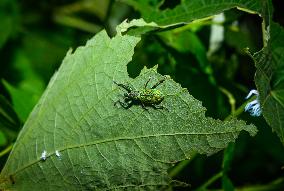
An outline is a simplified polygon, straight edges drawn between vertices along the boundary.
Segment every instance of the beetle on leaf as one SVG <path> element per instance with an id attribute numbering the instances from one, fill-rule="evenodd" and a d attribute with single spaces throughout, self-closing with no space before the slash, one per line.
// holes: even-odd
<path id="1" fill-rule="evenodd" d="M 114 80 L 114 82 L 116 85 L 121 87 L 127 91 L 124 95 L 124 101 L 119 100 L 114 103 L 115 106 L 118 102 L 123 108 L 127 109 L 131 107 L 133 105 L 141 105 L 143 109 L 147 110 L 146 106 L 150 106 L 154 108 L 155 109 L 163 109 L 164 107 L 160 105 L 159 104 L 164 100 L 164 96 L 162 92 L 160 90 L 156 89 L 159 85 L 165 81 L 165 78 L 160 80 L 154 85 L 149 89 L 150 88 L 147 88 L 149 81 L 150 83 L 151 78 L 149 78 L 149 79 L 145 84 L 143 89 L 139 91 L 136 90 L 128 85 L 123 84 L 115 82 Z"/>

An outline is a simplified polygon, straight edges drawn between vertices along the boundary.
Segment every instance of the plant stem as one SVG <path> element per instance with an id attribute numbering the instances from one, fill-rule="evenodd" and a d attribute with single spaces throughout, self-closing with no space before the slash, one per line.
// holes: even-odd
<path id="1" fill-rule="evenodd" d="M 1 157 L 10 152 L 13 146 L 13 144 L 10 144 L 10 145 L 0 152 L 0 157 Z"/>
<path id="2" fill-rule="evenodd" d="M 198 191 L 207 190 L 205 189 L 217 180 L 223 176 L 223 172 L 222 171 L 218 173 L 213 176 L 199 187 L 195 190 Z"/>
<path id="3" fill-rule="evenodd" d="M 236 109 L 235 107 L 236 101 L 232 93 L 230 92 L 226 89 L 222 87 L 219 87 L 219 90 L 227 96 L 229 103 L 231 106 L 231 114 L 235 113 L 235 109 Z"/>
<path id="4" fill-rule="evenodd" d="M 173 168 L 169 173 L 170 178 L 171 177 L 174 177 L 178 175 L 191 161 L 196 155 L 197 154 L 193 154 L 191 158 L 187 160 L 182 161 L 180 162 L 174 167 Z"/>
<path id="5" fill-rule="evenodd" d="M 239 107 L 235 110 L 235 112 L 227 116 L 224 120 L 225 121 L 226 121 L 233 117 L 236 117 L 243 113 L 244 109 L 248 102 L 252 101 L 252 100 L 256 98 L 254 96 L 252 97 L 245 102 Z"/>
<path id="6" fill-rule="evenodd" d="M 70 27 L 76 28 L 81 30 L 84 31 L 91 33 L 97 33 L 102 27 L 93 23 L 88 22 L 74 16 L 72 16 L 61 14 L 58 14 L 54 15 L 54 21 L 57 23 Z"/>

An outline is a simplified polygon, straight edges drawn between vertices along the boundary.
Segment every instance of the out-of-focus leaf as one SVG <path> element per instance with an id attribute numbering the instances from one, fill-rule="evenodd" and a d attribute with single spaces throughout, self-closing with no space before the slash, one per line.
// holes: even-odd
<path id="1" fill-rule="evenodd" d="M 242 53 L 244 52 L 244 48 L 248 48 L 253 52 L 259 51 L 262 47 L 262 44 L 258 42 L 262 42 L 261 23 L 261 19 L 259 16 L 259 22 L 256 22 L 256 19 L 249 19 L 252 18 L 248 16 L 251 16 L 247 14 L 246 17 L 244 17 L 243 21 L 236 21 L 226 28 L 225 33 L 225 40 L 227 44 L 231 46 L 236 48 L 237 51 Z"/>
<path id="2" fill-rule="evenodd" d="M 99 32 L 102 28 L 102 27 L 96 24 L 88 22 L 78 17 L 69 15 L 60 14 L 56 14 L 54 17 L 54 21 L 58 23 L 59 24 L 74 28 L 91 33 L 95 33 Z"/>
<path id="3" fill-rule="evenodd" d="M 25 86 L 19 87 L 16 88 L 4 80 L 3 82 L 5 86 L 8 90 L 11 95 L 14 108 L 17 113 L 19 117 L 22 121 L 25 121 L 40 97 L 40 95 L 37 91 L 36 89 L 37 87 L 36 86 L 34 90 L 32 84 L 26 83 L 28 84 L 22 84 Z"/>
<path id="4" fill-rule="evenodd" d="M 5 86 L 9 92 L 11 96 L 14 108 L 17 113 L 19 117 L 23 122 L 25 121 L 40 97 L 44 89 L 44 85 L 43 81 L 33 70 L 30 61 L 23 51 L 17 51 L 15 54 L 14 62 L 13 64 L 16 69 L 22 74 L 21 78 L 22 78 L 20 83 L 19 83 L 17 87 L 12 86 L 12 85 L 5 81 L 3 81 Z"/>
<path id="5" fill-rule="evenodd" d="M 72 43 L 71 42 L 72 35 L 67 34 L 62 32 L 54 33 L 51 31 L 39 31 L 26 34 L 23 39 L 23 45 L 22 49 L 24 53 L 29 60 L 30 64 L 37 74 L 41 76 L 45 81 L 49 81 L 48 80 L 58 66 L 65 55 L 67 50 L 69 49 Z"/>
<path id="6" fill-rule="evenodd" d="M 227 172 L 229 170 L 234 154 L 234 146 L 233 144 L 229 144 L 227 148 L 224 151 L 223 162 L 222 167 L 224 172 Z"/>
<path id="7" fill-rule="evenodd" d="M 267 122 L 277 134 L 284 145 L 284 53 L 284 29 L 279 25 L 273 22 L 272 22 L 267 26 L 266 33 L 266 41 L 267 45 L 260 51 L 253 55 L 257 69 L 255 78 L 256 84 L 260 94 L 260 100 L 262 107 L 263 115 Z"/>
<path id="8" fill-rule="evenodd" d="M 6 145 L 7 141 L 7 139 L 4 133 L 0 130 L 0 146 L 2 146 Z"/>
<path id="9" fill-rule="evenodd" d="M 226 149 L 224 151 L 223 160 L 222 169 L 223 173 L 222 178 L 222 188 L 226 191 L 233 191 L 234 189 L 233 183 L 231 181 L 227 175 L 228 170 L 229 171 L 233 157 L 234 157 L 234 151 L 235 145 L 231 143 L 230 143 Z"/>
<path id="10" fill-rule="evenodd" d="M 169 31 L 165 32 L 159 34 L 164 40 L 166 44 L 180 52 L 183 53 L 189 52 L 193 54 L 196 58 L 199 64 L 202 71 L 210 76 L 212 75 L 212 69 L 208 62 L 206 54 L 206 49 L 196 34 L 192 32 L 188 31 L 180 32 Z"/>
<path id="11" fill-rule="evenodd" d="M 16 113 L 13 109 L 13 108 L 9 103 L 4 96 L 0 95 L 0 127 L 2 130 L 5 129 L 14 130 L 18 131 L 20 127 L 21 123 Z"/>
<path id="12" fill-rule="evenodd" d="M 2 47 L 9 38 L 11 36 L 15 33 L 17 27 L 18 21 L 18 11 L 17 2 L 14 0 L 1 0 L 0 3 L 0 19 L 1 23 L 0 36 L 0 48 Z"/>
<path id="13" fill-rule="evenodd" d="M 234 119 L 224 122 L 205 117 L 205 108 L 184 89 L 178 84 L 167 77 L 164 83 L 157 87 L 165 96 L 162 104 L 166 109 L 157 110 L 150 107 L 146 110 L 139 105 L 134 105 L 127 110 L 113 103 L 122 97 L 124 91 L 112 82 L 113 80 L 123 83 L 129 83 L 138 90 L 142 88 L 147 80 L 152 76 L 149 87 L 164 77 L 157 73 L 155 69 L 144 69 L 138 77 L 134 79 L 129 78 L 126 68 L 127 64 L 131 59 L 136 45 L 141 38 L 127 35 L 121 36 L 119 32 L 117 36 L 109 38 L 107 32 L 103 31 L 87 42 L 86 46 L 78 48 L 74 53 L 68 52 L 60 68 L 51 80 L 44 94 L 30 116 L 22 130 L 5 166 L 1 173 L 0 189 L 29 190 L 39 190 L 43 188 L 53 190 L 163 190 L 169 186 L 170 180 L 167 174 L 167 170 L 172 164 L 184 159 L 190 158 L 193 153 L 212 154 L 226 147 L 228 143 L 234 141 L 240 132 L 244 130 L 255 136 L 257 129 L 252 125 L 247 125 L 242 121 Z"/>
<path id="14" fill-rule="evenodd" d="M 132 60 L 128 65 L 128 72 L 130 77 L 135 77 L 139 75 L 141 71 L 144 67 L 150 68 L 156 65 L 158 65 L 158 72 L 162 74 L 166 74 L 170 75 L 174 73 L 175 69 L 175 61 L 173 57 L 171 56 L 170 52 L 165 49 L 162 45 L 155 40 L 155 42 L 151 37 L 149 38 L 145 37 L 147 38 L 142 38 L 142 40 L 137 46 L 135 49 L 135 53 Z"/>
<path id="15" fill-rule="evenodd" d="M 85 12 L 94 14 L 98 17 L 99 17 L 101 21 L 103 21 L 107 15 L 108 8 L 110 1 L 111 0 L 103 0 L 105 1 L 97 0 L 83 0 L 79 1 L 76 1 L 73 3 L 66 5 L 63 6 L 57 9 L 57 12 L 61 12 L 61 14 L 70 15 L 70 14 L 74 14 L 80 12 Z"/>

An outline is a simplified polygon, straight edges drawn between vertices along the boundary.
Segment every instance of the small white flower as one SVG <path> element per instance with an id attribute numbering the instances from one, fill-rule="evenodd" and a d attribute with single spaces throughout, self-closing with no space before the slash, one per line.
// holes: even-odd
<path id="1" fill-rule="evenodd" d="M 41 157 L 41 160 L 45 161 L 47 156 L 47 151 L 45 149 L 42 153 L 40 159 Z"/>
<path id="2" fill-rule="evenodd" d="M 256 95 L 256 99 L 248 103 L 245 107 L 245 111 L 250 113 L 250 115 L 256 117 L 260 116 L 262 112 L 259 100 L 259 94 L 257 90 L 251 90 L 247 96 L 246 95 L 246 99 L 250 98 L 252 95 Z"/>

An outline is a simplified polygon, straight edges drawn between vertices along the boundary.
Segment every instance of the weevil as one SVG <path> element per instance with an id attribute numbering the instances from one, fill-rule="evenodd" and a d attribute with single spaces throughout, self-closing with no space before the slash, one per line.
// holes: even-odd
<path id="1" fill-rule="evenodd" d="M 128 91 L 123 95 L 124 97 L 124 101 L 119 100 L 114 103 L 115 106 L 118 102 L 123 108 L 127 109 L 131 107 L 133 105 L 141 105 L 143 109 L 147 110 L 146 106 L 150 106 L 156 109 L 163 109 L 164 107 L 160 105 L 159 105 L 164 99 L 164 95 L 160 90 L 156 89 L 159 85 L 165 81 L 165 78 L 164 78 L 160 80 L 154 85 L 150 88 L 147 88 L 149 81 L 150 83 L 151 78 L 150 77 L 144 85 L 144 88 L 138 91 L 131 87 L 131 86 L 115 82 L 114 80 L 114 82 L 117 86 L 121 87 L 125 90 Z"/>

